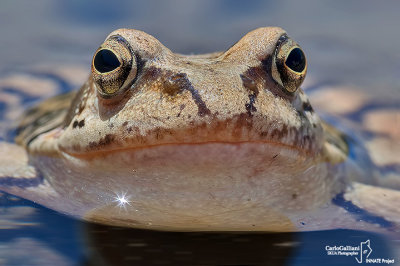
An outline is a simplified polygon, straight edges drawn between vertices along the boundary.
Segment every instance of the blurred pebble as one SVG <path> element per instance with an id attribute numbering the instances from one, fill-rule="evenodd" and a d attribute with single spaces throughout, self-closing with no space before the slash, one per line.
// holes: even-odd
<path id="1" fill-rule="evenodd" d="M 356 88 L 350 87 L 334 87 L 330 88 L 322 87 L 315 92 L 310 95 L 311 100 L 311 104 L 317 109 L 322 110 L 327 113 L 339 115 L 344 115 L 358 110 L 369 101 L 369 96 Z"/>
<path id="2" fill-rule="evenodd" d="M 366 146 L 373 161 L 379 166 L 383 166 L 393 164 L 400 164 L 400 142 L 397 140 L 381 137 L 376 137 L 366 143 Z"/>
<path id="3" fill-rule="evenodd" d="M 385 134 L 389 136 L 394 139 L 400 140 L 400 109 L 387 109 L 385 110 L 381 110 L 368 112 L 363 118 L 362 121 L 364 127 L 369 130 L 376 133 Z"/>
<path id="4" fill-rule="evenodd" d="M 61 266 L 74 265 L 70 260 L 50 247 L 49 246 L 51 243 L 46 244 L 29 238 L 16 238 L 11 241 L 7 242 L 0 242 L 0 265 L 28 265 L 32 266 L 37 265 L 45 266 L 46 265 L 53 265 Z"/>

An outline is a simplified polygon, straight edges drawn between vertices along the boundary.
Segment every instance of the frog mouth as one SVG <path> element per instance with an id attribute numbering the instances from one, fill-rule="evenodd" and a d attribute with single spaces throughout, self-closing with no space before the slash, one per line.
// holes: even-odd
<path id="1" fill-rule="evenodd" d="M 220 141 L 209 141 L 205 142 L 188 142 L 166 143 L 150 145 L 118 146 L 110 146 L 99 149 L 99 148 L 90 147 L 91 150 L 87 150 L 84 152 L 77 152 L 63 147 L 59 147 L 62 152 L 74 157 L 81 158 L 89 158 L 102 157 L 110 155 L 132 153 L 130 154 L 141 153 L 144 151 L 167 150 L 171 153 L 186 151 L 183 153 L 192 153 L 202 149 L 206 150 L 209 149 L 213 149 L 216 147 L 220 147 L 225 150 L 228 148 L 237 151 L 249 150 L 251 152 L 255 147 L 259 147 L 263 150 L 264 154 L 271 154 L 276 157 L 281 153 L 286 155 L 291 154 L 300 157 L 304 157 L 311 158 L 315 157 L 315 151 L 313 155 L 310 150 L 306 149 L 300 147 L 279 142 L 265 141 L 238 141 L 234 142 Z M 199 156 L 208 156 L 206 151 L 199 153 Z M 235 154 L 231 152 L 230 156 L 235 156 Z"/>
<path id="2" fill-rule="evenodd" d="M 247 142 L 233 143 L 209 142 L 207 143 L 195 143 L 171 144 L 156 145 L 144 147 L 129 147 L 116 149 L 104 150 L 80 154 L 72 153 L 64 151 L 64 157 L 71 157 L 88 162 L 93 165 L 107 172 L 111 169 L 118 171 L 127 172 L 122 169 L 129 169 L 128 172 L 132 169 L 150 169 L 147 171 L 152 171 L 153 167 L 158 168 L 160 173 L 169 172 L 183 172 L 179 175 L 193 171 L 203 171 L 209 167 L 213 168 L 228 167 L 240 168 L 246 165 L 257 165 L 262 168 L 274 171 L 280 167 L 284 171 L 295 171 L 294 169 L 302 168 L 316 161 L 318 157 L 309 156 L 305 151 L 300 150 L 296 147 L 274 143 L 260 142 Z M 163 166 L 161 170 L 159 166 Z"/>
<path id="3" fill-rule="evenodd" d="M 72 135 L 60 141 L 59 148 L 63 151 L 75 156 L 92 156 L 96 154 L 121 152 L 127 150 L 137 150 L 148 149 L 161 146 L 177 147 L 185 145 L 194 147 L 204 145 L 218 145 L 220 144 L 238 146 L 242 146 L 246 144 L 263 145 L 278 147 L 282 149 L 291 150 L 311 157 L 321 151 L 321 141 L 316 141 L 319 135 L 318 132 L 313 132 L 307 129 L 291 127 L 284 125 L 278 129 L 276 125 L 272 125 L 266 130 L 262 131 L 251 125 L 247 125 L 242 121 L 236 124 L 227 121 L 217 124 L 208 124 L 204 123 L 200 125 L 178 129 L 174 129 L 156 128 L 145 132 L 141 132 L 137 129 L 116 127 L 114 131 L 109 131 L 99 136 L 96 140 L 84 135 Z M 119 134 L 128 131 L 129 134 Z"/>
<path id="4" fill-rule="evenodd" d="M 186 121 L 181 124 L 170 124 L 156 125 L 139 121 L 126 121 L 120 118 L 116 121 L 100 123 L 96 120 L 87 120 L 84 127 L 68 128 L 58 132 L 50 133 L 49 138 L 54 138 L 59 149 L 64 152 L 76 157 L 83 157 L 102 156 L 106 153 L 113 153 L 142 150 L 165 146 L 177 149 L 184 145 L 192 147 L 207 145 L 230 145 L 240 147 L 244 147 L 249 144 L 256 145 L 266 145 L 292 151 L 305 156 L 314 157 L 321 151 L 323 138 L 321 127 L 312 127 L 308 122 L 298 125 L 266 117 L 250 116 L 245 112 L 244 114 L 219 119 L 211 117 L 207 117 L 200 121 Z"/>

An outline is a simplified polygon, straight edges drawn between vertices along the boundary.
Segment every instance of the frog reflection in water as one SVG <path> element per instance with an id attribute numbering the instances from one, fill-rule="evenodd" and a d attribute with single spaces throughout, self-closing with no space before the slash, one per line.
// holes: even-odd
<path id="1" fill-rule="evenodd" d="M 16 141 L 19 145 L 2 143 L 3 155 L 16 154 L 15 159 L 0 165 L 0 190 L 26 198 L 61 212 L 95 222 L 139 228 L 185 231 L 248 231 L 289 231 L 346 228 L 376 230 L 397 230 L 400 215 L 398 207 L 390 208 L 390 202 L 400 200 L 400 194 L 397 190 L 381 187 L 379 179 L 359 170 L 364 167 L 348 159 L 349 147 L 344 134 L 320 120 L 300 86 L 305 77 L 307 68 L 306 57 L 299 45 L 280 28 L 260 28 L 249 33 L 225 52 L 187 56 L 173 53 L 152 36 L 138 30 L 122 29 L 112 32 L 94 55 L 91 75 L 80 90 L 48 100 L 28 112 L 21 124 Z M 372 221 L 359 221 L 358 214 L 348 208 L 349 204 L 382 223 L 378 226 Z"/>

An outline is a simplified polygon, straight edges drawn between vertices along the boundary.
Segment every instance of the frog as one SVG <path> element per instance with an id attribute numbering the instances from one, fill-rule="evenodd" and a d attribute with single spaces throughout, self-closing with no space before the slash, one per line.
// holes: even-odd
<path id="1" fill-rule="evenodd" d="M 142 31 L 133 29 L 119 29 L 110 33 L 94 54 L 89 77 L 80 88 L 48 99 L 27 110 L 20 120 L 15 132 L 15 142 L 2 140 L 0 144 L 0 191 L 26 199 L 78 219 L 103 224 L 143 229 L 174 231 L 244 231 L 287 232 L 325 230 L 341 228 L 385 232 L 400 232 L 400 176 L 385 178 L 373 162 L 368 149 L 354 139 L 352 129 L 346 130 L 324 121 L 314 109 L 309 98 L 301 87 L 307 72 L 307 59 L 301 46 L 280 27 L 262 27 L 249 32 L 226 51 L 197 55 L 185 55 L 172 52 L 154 37 Z"/>

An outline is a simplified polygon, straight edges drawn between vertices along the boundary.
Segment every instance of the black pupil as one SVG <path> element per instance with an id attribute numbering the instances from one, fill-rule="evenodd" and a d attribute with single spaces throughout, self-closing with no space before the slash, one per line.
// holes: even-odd
<path id="1" fill-rule="evenodd" d="M 120 63 L 118 59 L 115 54 L 111 51 L 107 49 L 103 49 L 103 50 L 98 51 L 94 59 L 94 65 L 97 71 L 104 73 L 109 72 L 119 67 Z"/>
<path id="2" fill-rule="evenodd" d="M 305 66 L 305 56 L 301 49 L 299 48 L 294 48 L 290 53 L 285 62 L 286 66 L 287 66 L 294 71 L 298 72 L 302 72 L 304 70 Z"/>

